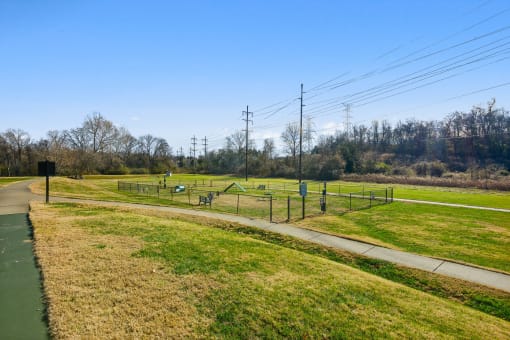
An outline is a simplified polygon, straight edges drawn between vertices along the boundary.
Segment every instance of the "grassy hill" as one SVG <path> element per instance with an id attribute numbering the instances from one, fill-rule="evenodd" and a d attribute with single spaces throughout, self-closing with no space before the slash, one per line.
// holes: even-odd
<path id="1" fill-rule="evenodd" d="M 247 338 L 261 337 L 270 338 L 446 338 L 510 338 L 510 323 L 452 301 L 427 294 L 310 253 L 275 244 L 229 229 L 229 225 L 213 225 L 209 222 L 173 214 L 69 204 L 46 205 L 34 203 L 30 216 L 34 225 L 36 253 L 43 272 L 45 290 L 48 299 L 51 333 L 56 337 L 152 337 Z"/>

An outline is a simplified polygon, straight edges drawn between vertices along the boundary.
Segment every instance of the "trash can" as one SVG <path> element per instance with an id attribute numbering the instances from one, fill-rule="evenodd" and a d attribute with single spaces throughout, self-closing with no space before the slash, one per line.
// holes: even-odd
<path id="1" fill-rule="evenodd" d="M 185 186 L 183 185 L 178 185 L 174 187 L 174 191 L 175 193 L 184 192 L 185 190 Z"/>

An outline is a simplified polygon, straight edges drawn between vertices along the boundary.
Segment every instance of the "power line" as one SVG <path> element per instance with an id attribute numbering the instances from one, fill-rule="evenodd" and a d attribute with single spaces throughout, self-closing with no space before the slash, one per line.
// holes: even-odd
<path id="1" fill-rule="evenodd" d="M 351 104 L 347 103 L 343 103 L 344 107 L 345 116 L 344 117 L 345 131 L 347 139 L 348 140 L 350 140 L 350 130 L 351 132 L 350 123 L 350 119 L 352 118 L 351 114 L 350 116 Z"/>

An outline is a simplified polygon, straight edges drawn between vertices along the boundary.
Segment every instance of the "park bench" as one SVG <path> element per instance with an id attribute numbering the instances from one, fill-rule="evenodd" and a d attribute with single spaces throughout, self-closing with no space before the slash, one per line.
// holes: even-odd
<path id="1" fill-rule="evenodd" d="M 212 201 L 214 197 L 214 193 L 211 192 L 206 196 L 199 195 L 199 205 L 201 205 L 202 204 L 211 206 Z"/>
<path id="2" fill-rule="evenodd" d="M 258 186 L 257 189 L 258 190 L 265 190 L 265 185 L 262 184 Z"/>

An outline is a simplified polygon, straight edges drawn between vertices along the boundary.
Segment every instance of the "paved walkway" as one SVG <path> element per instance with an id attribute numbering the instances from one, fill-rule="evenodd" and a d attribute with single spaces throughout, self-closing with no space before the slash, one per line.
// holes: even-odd
<path id="1" fill-rule="evenodd" d="M 502 273 L 453 262 L 400 251 L 348 239 L 301 228 L 288 224 L 277 224 L 264 220 L 249 218 L 240 216 L 216 213 L 210 211 L 138 204 L 75 199 L 56 197 L 51 197 L 51 201 L 92 203 L 106 206 L 129 207 L 147 209 L 199 216 L 224 220 L 258 228 L 294 237 L 334 248 L 340 249 L 378 259 L 384 260 L 406 266 L 461 279 L 499 289 L 510 293 L 510 275 Z"/>
<path id="2" fill-rule="evenodd" d="M 394 198 L 394 201 L 412 203 L 423 204 L 436 205 L 452 207 L 468 208 L 469 209 L 484 210 L 502 212 L 510 213 L 510 209 L 497 208 L 478 206 L 450 203 L 440 202 L 430 201 L 416 200 L 408 199 Z"/>
<path id="3" fill-rule="evenodd" d="M 27 182 L 11 184 L 0 189 L 0 339 L 48 339 L 47 325 L 45 319 L 43 298 L 41 286 L 40 274 L 34 259 L 32 245 L 32 232 L 28 216 L 28 200 L 33 197 L 27 187 Z"/>

